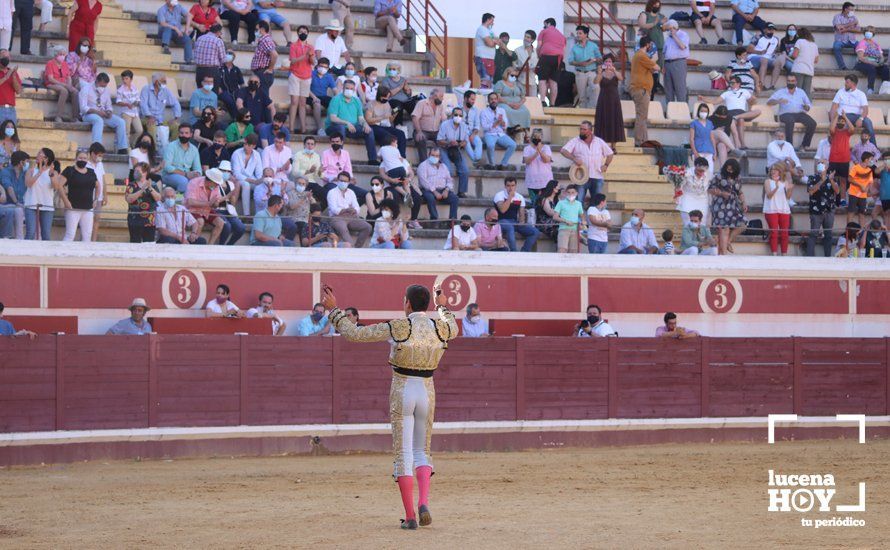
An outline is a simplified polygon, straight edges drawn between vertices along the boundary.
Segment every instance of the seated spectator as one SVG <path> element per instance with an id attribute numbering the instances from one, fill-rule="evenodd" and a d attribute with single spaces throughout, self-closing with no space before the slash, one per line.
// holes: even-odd
<path id="1" fill-rule="evenodd" d="M 127 225 L 131 243 L 155 242 L 155 213 L 162 198 L 161 189 L 149 178 L 150 168 L 147 163 L 140 162 L 134 166 L 132 172 L 133 176 L 129 181 L 124 194 L 125 200 L 128 204 Z"/>
<path id="2" fill-rule="evenodd" d="M 864 39 L 859 42 L 855 47 L 855 51 L 857 58 L 857 62 L 854 69 L 864 74 L 867 78 L 868 83 L 867 94 L 869 95 L 873 94 L 876 88 L 876 78 L 880 77 L 882 81 L 886 81 L 890 80 L 890 67 L 887 66 L 883 50 L 874 38 L 874 26 L 868 26 L 864 33 Z"/>
<path id="3" fill-rule="evenodd" d="M 185 64 L 191 64 L 193 61 L 192 50 L 192 41 L 189 26 L 190 17 L 186 10 L 178 2 L 178 0 L 166 0 L 164 5 L 160 7 L 157 13 L 157 19 L 159 27 L 158 31 L 161 41 L 164 54 L 171 54 L 169 44 L 171 39 L 183 45 L 184 51 L 184 60 Z"/>
<path id="4" fill-rule="evenodd" d="M 611 215 L 607 208 L 606 197 L 603 193 L 597 193 L 591 199 L 590 206 L 587 211 L 588 239 L 588 252 L 592 254 L 602 254 L 606 253 L 608 242 L 608 233 L 611 226 Z"/>
<path id="5" fill-rule="evenodd" d="M 506 241 L 503 237 L 501 226 L 498 222 L 498 215 L 497 211 L 493 206 L 485 209 L 483 220 L 477 222 L 473 228 L 478 238 L 479 248 L 486 251 L 510 251 Z"/>
<path id="6" fill-rule="evenodd" d="M 7 194 L 2 184 L 0 184 L 0 239 L 12 239 L 14 233 L 13 226 L 16 210 L 15 203 L 9 203 L 7 199 Z"/>
<path id="7" fill-rule="evenodd" d="M 553 154 L 549 145 L 543 142 L 543 130 L 537 127 L 532 133 L 529 144 L 525 145 L 523 152 L 523 163 L 525 167 L 525 184 L 529 194 L 529 201 L 533 204 L 537 203 L 538 193 L 546 187 L 547 183 L 553 179 Z"/>
<path id="8" fill-rule="evenodd" d="M 253 224 L 251 234 L 251 245 L 256 246 L 295 247 L 296 243 L 292 240 L 285 237 L 282 233 L 282 220 L 278 215 L 283 206 L 283 200 L 281 196 L 277 195 L 273 195 L 269 197 L 267 205 L 264 210 L 257 212 L 253 219 Z"/>
<path id="9" fill-rule="evenodd" d="M 618 333 L 611 326 L 602 316 L 602 309 L 597 305 L 588 305 L 586 312 L 587 316 L 586 319 L 590 326 L 590 335 L 594 337 L 609 337 L 613 336 L 617 337 Z"/>
<path id="10" fill-rule="evenodd" d="M 721 20 L 716 15 L 716 0 L 690 0 L 691 9 L 690 18 L 700 39 L 699 43 L 704 45 L 709 43 L 704 36 L 703 27 L 706 25 L 714 28 L 718 39 L 717 44 L 728 44 L 724 38 L 724 32 Z"/>
<path id="11" fill-rule="evenodd" d="M 321 189 L 321 196 L 319 202 L 325 202 L 329 193 L 337 188 L 341 182 L 347 182 L 347 188 L 354 193 L 358 202 L 359 206 L 365 204 L 368 192 L 369 191 L 358 186 L 354 177 L 350 176 L 347 172 L 341 172 L 336 181 L 328 183 Z"/>
<path id="12" fill-rule="evenodd" d="M 430 146 L 429 142 L 435 142 L 442 123 L 448 118 L 443 105 L 444 94 L 440 89 L 434 88 L 428 97 L 417 102 L 411 114 L 411 118 L 414 128 L 414 140 L 420 162 L 426 161 Z"/>
<path id="13" fill-rule="evenodd" d="M 256 185 L 262 181 L 263 173 L 263 162 L 260 154 L 256 149 L 259 140 L 256 134 L 250 134 L 245 138 L 243 147 L 233 152 L 231 161 L 233 177 L 239 188 L 239 194 L 242 200 L 243 214 L 248 217 L 252 212 L 251 207 L 252 186 Z"/>
<path id="14" fill-rule="evenodd" d="M 28 188 L 25 186 L 26 164 L 30 157 L 24 151 L 14 151 L 10 159 L 10 164 L 0 171 L 0 186 L 5 192 L 5 200 L 4 209 L 12 215 L 11 226 L 13 238 L 20 240 L 25 238 L 24 223 L 25 215 L 24 200 Z"/>
<path id="15" fill-rule="evenodd" d="M 419 99 L 412 97 L 412 90 L 408 82 L 408 79 L 401 74 L 402 67 L 400 62 L 394 60 L 388 62 L 386 66 L 386 77 L 380 82 L 380 86 L 384 86 L 389 89 L 391 94 L 389 102 L 393 109 L 395 114 L 394 124 L 398 125 L 408 120 L 413 112 Z"/>
<path id="16" fill-rule="evenodd" d="M 386 135 L 383 141 L 383 145 L 380 149 L 380 155 L 381 161 L 380 170 L 384 173 L 385 177 L 391 180 L 398 180 L 407 177 L 407 171 L 406 167 L 407 161 L 398 146 L 398 137 L 391 135 Z"/>
<path id="17" fill-rule="evenodd" d="M 399 219 L 400 208 L 398 203 L 392 199 L 384 199 L 381 205 L 381 215 L 374 223 L 373 233 L 371 237 L 371 248 L 396 249 L 409 249 L 413 248 L 408 231 L 407 226 L 403 221 Z"/>
<path id="18" fill-rule="evenodd" d="M 348 242 L 354 247 L 363 248 L 370 235 L 371 227 L 367 222 L 359 217 L 360 206 L 353 190 L 349 188 L 349 182 L 341 178 L 337 183 L 337 188 L 329 191 L 327 195 L 327 204 L 329 213 L 332 217 L 330 224 L 343 242 Z"/>
<path id="19" fill-rule="evenodd" d="M 749 59 L 747 49 L 743 47 L 738 47 L 735 51 L 735 58 L 727 65 L 724 76 L 727 81 L 731 82 L 733 77 L 738 77 L 741 82 L 740 89 L 749 91 L 752 95 L 761 90 L 762 84 L 759 73 Z"/>
<path id="20" fill-rule="evenodd" d="M 508 170 L 516 169 L 509 162 L 517 146 L 516 142 L 507 135 L 507 122 L 508 118 L 505 109 L 499 106 L 499 95 L 493 92 L 488 95 L 489 109 L 484 109 L 480 114 L 480 125 L 482 129 L 488 163 L 485 169 Z M 494 154 L 496 146 L 504 147 L 505 151 L 500 164 L 494 165 Z"/>
<path id="21" fill-rule="evenodd" d="M 443 202 L 449 204 L 449 220 L 455 220 L 457 217 L 459 198 L 454 192 L 453 180 L 447 168 L 440 162 L 441 154 L 440 149 L 430 149 L 428 158 L 417 167 L 417 174 L 423 198 L 428 208 L 431 220 L 438 220 L 437 202 Z"/>
<path id="22" fill-rule="evenodd" d="M 855 222 L 848 222 L 845 229 L 844 235 L 838 238 L 834 255 L 834 257 L 845 258 L 860 256 L 860 241 L 861 225 Z"/>
<path id="23" fill-rule="evenodd" d="M 835 33 L 833 47 L 833 51 L 837 65 L 840 70 L 847 70 L 847 69 L 842 53 L 842 48 L 847 47 L 856 47 L 857 43 L 856 36 L 860 29 L 858 20 L 854 14 L 854 4 L 851 2 L 844 2 L 841 13 L 834 16 L 832 23 Z"/>
<path id="24" fill-rule="evenodd" d="M 863 258 L 885 258 L 885 250 L 890 242 L 888 240 L 887 229 L 880 219 L 876 218 L 871 220 L 868 226 L 868 230 L 863 232 L 860 238 L 859 246 L 863 251 Z"/>
<path id="25" fill-rule="evenodd" d="M 221 133 L 223 137 L 223 144 L 226 145 L 226 126 L 218 121 L 218 117 L 217 110 L 211 106 L 203 107 L 201 115 L 192 125 L 192 140 L 198 148 L 199 152 L 203 155 L 209 146 L 213 146 L 216 133 Z M 231 149 L 225 148 L 228 153 L 231 153 Z"/>
<path id="26" fill-rule="evenodd" d="M 222 161 L 231 161 L 231 152 L 226 146 L 226 135 L 222 130 L 218 130 L 213 136 L 213 140 L 210 146 L 205 148 L 200 154 L 200 160 L 203 171 L 218 167 Z"/>
<path id="27" fill-rule="evenodd" d="M 592 331 L 590 323 L 586 319 L 581 321 L 577 326 L 576 337 L 592 337 Z"/>
<path id="28" fill-rule="evenodd" d="M 301 243 L 303 247 L 318 247 L 349 248 L 353 245 L 348 241 L 340 242 L 340 238 L 331 226 L 327 219 L 324 219 L 322 215 L 323 207 L 317 203 L 311 205 L 309 211 L 309 223 L 304 226 L 301 232 Z"/>
<path id="29" fill-rule="evenodd" d="M 176 189 L 172 187 L 165 187 L 162 194 L 163 201 L 157 208 L 155 216 L 155 223 L 158 244 L 207 244 L 206 240 L 200 236 L 200 227 L 197 221 L 184 206 L 176 203 Z"/>
<path id="30" fill-rule="evenodd" d="M 128 151 L 128 145 L 127 126 L 123 119 L 113 113 L 110 94 L 107 88 L 110 79 L 107 74 L 103 72 L 98 75 L 95 80 L 95 85 L 87 83 L 82 84 L 79 94 L 79 103 L 82 120 L 91 125 L 92 142 L 101 143 L 103 128 L 107 127 L 113 129 L 116 134 L 116 146 L 117 154 L 127 155 Z"/>
<path id="31" fill-rule="evenodd" d="M 737 76 L 733 76 L 730 81 L 730 89 L 722 93 L 717 100 L 710 100 L 702 95 L 698 96 L 699 101 L 713 105 L 718 105 L 725 103 L 728 115 L 732 118 L 733 124 L 731 128 L 734 140 L 739 149 L 746 149 L 745 140 L 745 122 L 754 120 L 761 112 L 751 107 L 755 100 L 754 94 L 748 90 L 741 88 L 741 79 Z"/>
<path id="32" fill-rule="evenodd" d="M 538 230 L 532 225 L 527 224 L 526 202 L 524 197 L 516 192 L 517 184 L 515 177 L 509 176 L 505 178 L 504 188 L 495 195 L 493 202 L 498 211 L 499 221 L 510 251 L 516 251 L 517 247 L 514 233 L 518 233 L 526 239 L 521 250 L 523 252 L 531 252 L 540 234 Z"/>
<path id="33" fill-rule="evenodd" d="M 669 312 L 664 315 L 664 325 L 657 328 L 655 336 L 659 338 L 664 338 L 685 339 L 698 337 L 699 333 L 693 330 L 688 330 L 677 325 L 677 316 L 674 312 Z"/>
<path id="34" fill-rule="evenodd" d="M 153 329 L 150 323 L 145 316 L 151 308 L 147 304 L 144 298 L 135 298 L 129 307 L 130 317 L 119 321 L 109 328 L 105 335 L 144 335 L 153 333 Z"/>
<path id="35" fill-rule="evenodd" d="M 777 60 L 779 41 L 775 34 L 776 26 L 772 23 L 768 23 L 765 29 L 762 30 L 760 36 L 756 37 L 748 47 L 749 59 L 750 62 L 758 73 L 758 78 L 763 89 L 767 90 L 771 90 L 775 88 L 778 82 L 782 65 L 776 62 Z M 772 71 L 770 80 L 767 80 L 767 69 Z"/>
<path id="36" fill-rule="evenodd" d="M 3 318 L 3 313 L 5 308 L 4 304 L 0 301 L 0 336 L 12 336 L 16 337 L 23 336 L 27 336 L 33 340 L 37 335 L 36 333 L 26 329 L 16 330 L 11 322 Z"/>
<path id="37" fill-rule="evenodd" d="M 336 181 L 342 172 L 346 172 L 351 178 L 353 174 L 350 155 L 343 145 L 344 139 L 342 135 L 338 134 L 330 136 L 330 148 L 324 151 L 321 156 L 321 176 L 322 180 L 328 183 Z"/>
<path id="38" fill-rule="evenodd" d="M 210 228 L 211 232 L 209 244 L 217 244 L 225 224 L 223 218 L 216 214 L 216 210 L 222 202 L 220 187 L 224 182 L 222 173 L 218 168 L 207 170 L 205 177 L 197 176 L 189 182 L 185 195 L 185 205 L 198 223 L 198 234 L 206 227 Z"/>
<path id="39" fill-rule="evenodd" d="M 360 87 L 363 95 L 369 103 L 376 97 L 379 89 L 378 74 L 377 68 L 372 66 L 366 66 L 362 71 L 363 76 L 361 85 Z"/>
<path id="40" fill-rule="evenodd" d="M 189 103 L 190 112 L 192 116 L 190 121 L 193 125 L 198 122 L 198 117 L 201 116 L 205 108 L 211 108 L 214 110 L 218 108 L 218 95 L 213 91 L 214 85 L 214 78 L 210 75 L 205 75 L 202 81 L 201 87 L 192 92 Z"/>
<path id="41" fill-rule="evenodd" d="M 469 170 L 461 153 L 467 142 L 469 131 L 463 119 L 463 111 L 459 106 L 452 109 L 451 118 L 442 122 L 439 129 L 436 139 L 440 152 L 441 163 L 450 171 L 454 168 L 459 181 L 458 188 L 458 198 L 466 197 L 469 183 Z"/>
<path id="42" fill-rule="evenodd" d="M 89 37 L 85 36 L 79 39 L 77 47 L 69 52 L 65 59 L 72 76 L 72 84 L 79 88 L 82 83 L 93 83 L 96 77 L 95 50 L 92 40 Z M 12 83 L 18 82 L 20 86 L 20 81 L 17 77 Z"/>
<path id="43" fill-rule="evenodd" d="M 241 22 L 245 23 L 247 34 L 247 43 L 250 45 L 254 44 L 255 40 L 256 27 L 259 20 L 259 15 L 252 0 L 221 0 L 220 17 L 228 22 L 228 26 L 230 37 L 230 41 L 234 44 L 238 45 L 238 38 L 239 26 Z"/>
<path id="44" fill-rule="evenodd" d="M 287 113 L 276 113 L 272 120 L 272 124 L 262 124 L 257 130 L 258 137 L 260 138 L 260 147 L 264 149 L 273 144 L 275 139 L 276 134 L 280 132 L 285 134 L 285 143 L 289 142 L 291 138 L 291 131 L 286 127 L 287 117 Z"/>
<path id="45" fill-rule="evenodd" d="M 264 21 L 282 30 L 285 41 L 288 45 L 293 42 L 292 37 L 291 25 L 283 15 L 277 12 L 276 7 L 284 7 L 284 2 L 281 0 L 256 0 L 256 10 L 258 14 L 259 21 Z"/>
<path id="46" fill-rule="evenodd" d="M 369 99 L 365 112 L 365 119 L 371 127 L 377 145 L 385 146 L 389 144 L 391 138 L 395 138 L 401 158 L 406 156 L 406 136 L 403 131 L 394 127 L 395 116 L 389 102 L 391 94 L 387 87 L 379 86 L 373 99 Z"/>
<path id="47" fill-rule="evenodd" d="M 688 215 L 689 221 L 685 223 L 682 231 L 680 251 L 682 255 L 717 255 L 716 241 L 712 236 L 707 225 L 702 223 L 703 215 L 701 211 L 697 210 L 691 210 Z"/>
<path id="48" fill-rule="evenodd" d="M 313 307 L 312 312 L 301 320 L 298 326 L 298 335 L 303 337 L 314 336 L 321 336 L 328 328 L 328 319 L 325 315 L 325 307 L 320 303 L 316 303 Z"/>
<path id="49" fill-rule="evenodd" d="M 365 197 L 366 218 L 369 222 L 373 222 L 382 217 L 382 205 L 385 200 L 395 200 L 395 196 L 392 189 L 384 187 L 384 180 L 380 175 L 371 176 L 370 183 L 371 190 Z"/>
<path id="50" fill-rule="evenodd" d="M 579 232 L 583 224 L 582 215 L 584 210 L 581 202 L 577 200 L 578 196 L 578 185 L 569 185 L 566 189 L 564 196 L 554 207 L 554 221 L 559 222 L 557 245 L 559 253 L 579 253 Z"/>
<path id="51" fill-rule="evenodd" d="M 241 108 L 237 111 L 235 119 L 228 126 L 225 131 L 227 142 L 227 147 L 233 150 L 243 146 L 247 135 L 256 134 L 254 125 L 252 123 L 253 120 L 251 112 L 244 108 Z"/>
<path id="52" fill-rule="evenodd" d="M 228 160 L 222 160 L 217 167 L 223 174 L 223 183 L 220 187 L 221 201 L 215 212 L 223 219 L 224 225 L 220 236 L 219 243 L 225 245 L 235 245 L 245 233 L 245 225 L 240 219 L 236 208 L 240 195 L 240 188 L 232 176 L 232 163 Z"/>
<path id="53" fill-rule="evenodd" d="M 832 257 L 831 247 L 833 238 L 833 232 L 835 217 L 835 209 L 840 195 L 840 191 L 835 172 L 829 171 L 825 161 L 817 161 L 815 174 L 810 177 L 807 182 L 807 191 L 809 198 L 808 206 L 810 225 L 810 230 L 807 237 L 806 252 L 807 256 L 815 256 L 816 239 L 821 236 L 823 249 L 825 257 Z"/>
<path id="54" fill-rule="evenodd" d="M 800 146 L 804 150 L 810 150 L 812 138 L 815 132 L 817 124 L 815 120 L 807 114 L 812 106 L 810 99 L 804 91 L 797 87 L 797 77 L 792 74 L 787 77 L 786 87 L 775 91 L 768 100 L 767 105 L 779 105 L 778 112 L 779 121 L 784 125 L 784 132 L 789 144 L 793 146 L 793 135 L 795 123 L 801 123 L 805 129 L 805 134 Z"/>
<path id="55" fill-rule="evenodd" d="M 71 241 L 75 240 L 77 228 L 80 227 L 82 242 L 88 242 L 92 240 L 93 217 L 98 193 L 98 182 L 95 172 L 87 167 L 88 159 L 88 153 L 82 150 L 77 153 L 75 164 L 64 169 L 54 184 L 66 190 L 60 194 L 65 209 L 65 230 L 64 241 Z"/>
<path id="56" fill-rule="evenodd" d="M 212 6 L 213 0 L 200 0 L 193 5 L 189 11 L 190 16 L 189 20 L 196 40 L 206 33 L 210 32 L 211 27 L 219 23 L 220 19 L 218 11 Z"/>
<path id="57" fill-rule="evenodd" d="M 758 15 L 760 8 L 758 0 L 731 0 L 730 6 L 734 13 L 732 18 L 735 34 L 735 41 L 738 46 L 743 43 L 743 30 L 747 24 L 761 32 L 768 24 L 762 19 Z"/>
<path id="58" fill-rule="evenodd" d="M 274 296 L 269 292 L 262 292 L 258 297 L 259 302 L 258 306 L 248 310 L 246 314 L 246 318 L 268 318 L 272 320 L 272 328 L 274 336 L 283 336 L 287 325 L 278 315 L 273 308 L 273 304 Z"/>
<path id="59" fill-rule="evenodd" d="M 175 121 L 179 119 L 182 113 L 179 101 L 167 87 L 166 82 L 166 74 L 157 72 L 152 74 L 151 83 L 144 86 L 140 93 L 139 104 L 140 112 L 143 118 L 143 125 L 147 133 L 153 136 L 159 135 L 160 149 L 166 150 L 168 130 L 162 134 L 158 134 L 158 127 L 167 127 L 165 120 L 165 111 L 167 107 L 172 109 Z"/>
<path id="60" fill-rule="evenodd" d="M 526 90 L 524 84 L 518 81 L 519 70 L 509 65 L 503 72 L 503 78 L 495 85 L 493 90 L 498 94 L 499 100 L 498 105 L 507 113 L 508 126 L 512 131 L 515 139 L 521 139 L 516 135 L 527 133 L 531 125 L 531 113 L 525 104 Z"/>
<path id="61" fill-rule="evenodd" d="M 767 145 L 767 160 L 766 164 L 769 168 L 766 173 L 776 164 L 782 164 L 788 172 L 792 173 L 795 177 L 799 177 L 803 176 L 803 169 L 799 158 L 792 144 L 785 140 L 785 133 L 783 129 L 776 129 L 773 134 L 774 139 Z"/>
<path id="62" fill-rule="evenodd" d="M 643 209 L 635 209 L 629 221 L 623 225 L 620 233 L 619 244 L 619 254 L 656 254 L 658 250 L 657 244 L 653 230 L 647 225 L 643 221 L 645 217 L 645 213 Z"/>
<path id="63" fill-rule="evenodd" d="M 129 139 L 140 136 L 143 132 L 142 123 L 139 114 L 140 92 L 133 83 L 133 73 L 129 70 L 124 70 L 121 74 L 121 85 L 117 87 L 115 103 L 121 107 L 120 115 L 126 124 L 125 129 Z"/>
<path id="64" fill-rule="evenodd" d="M 322 162 L 321 157 L 316 151 L 316 139 L 312 136 L 306 136 L 303 140 L 303 149 L 294 152 L 292 167 L 292 174 L 296 177 L 304 177 L 310 184 L 316 184 L 321 181 L 322 167 Z"/>
<path id="65" fill-rule="evenodd" d="M 216 293 L 215 298 L 209 301 L 205 307 L 205 314 L 207 318 L 223 317 L 236 318 L 243 318 L 244 314 L 230 299 L 230 288 L 225 284 L 219 284 L 216 288 Z"/>
<path id="66" fill-rule="evenodd" d="M 332 99 L 329 105 L 326 130 L 328 136 L 338 135 L 355 139 L 364 140 L 369 164 L 378 165 L 377 154 L 373 132 L 365 120 L 361 103 L 359 99 L 355 97 L 355 84 L 351 81 L 345 81 L 343 92 Z"/>
<path id="67" fill-rule="evenodd" d="M 163 182 L 165 186 L 171 186 L 181 193 L 185 193 L 190 180 L 201 175 L 200 157 L 197 147 L 191 143 L 191 127 L 183 122 L 179 127 L 179 141 L 169 143 L 164 152 Z"/>
<path id="68" fill-rule="evenodd" d="M 386 52 L 393 52 L 394 42 L 398 41 L 401 46 L 405 45 L 407 41 L 398 26 L 402 8 L 402 0 L 376 0 L 374 6 L 375 28 L 386 30 Z"/>
<path id="69" fill-rule="evenodd" d="M 291 171 L 293 154 L 291 148 L 286 145 L 288 138 L 284 131 L 280 131 L 275 135 L 273 144 L 266 147 L 263 151 L 263 163 L 264 167 L 273 171 L 275 179 L 280 181 L 287 180 Z"/>
<path id="70" fill-rule="evenodd" d="M 858 76 L 854 74 L 848 74 L 845 78 L 844 88 L 839 89 L 832 101 L 830 115 L 832 119 L 839 114 L 843 115 L 857 128 L 864 128 L 871 137 L 870 141 L 876 145 L 873 123 L 869 116 L 869 104 L 865 93 L 858 89 Z"/>
<path id="71" fill-rule="evenodd" d="M 674 235 L 673 230 L 667 229 L 662 232 L 661 238 L 662 237 L 663 246 L 658 249 L 657 254 L 662 255 L 675 255 L 675 248 L 673 243 Z"/>
<path id="72" fill-rule="evenodd" d="M 244 86 L 244 78 L 241 69 L 234 64 L 235 54 L 229 49 L 225 54 L 223 66 L 219 68 L 220 84 L 217 93 L 221 102 L 225 105 L 225 109 L 231 115 L 237 112 L 236 99 Z"/>
<path id="73" fill-rule="evenodd" d="M 473 228 L 472 219 L 469 215 L 463 215 L 460 219 L 460 223 L 453 225 L 446 239 L 444 247 L 445 250 L 479 250 L 478 236 Z"/>
<path id="74" fill-rule="evenodd" d="M 423 228 L 417 220 L 423 202 L 422 191 L 415 173 L 408 161 L 403 159 L 401 167 L 386 172 L 382 164 L 379 170 L 379 175 L 386 184 L 386 189 L 392 193 L 393 197 L 397 202 L 404 203 L 410 206 L 410 219 L 408 226 L 413 229 Z M 403 212 L 405 218 L 408 214 L 407 207 Z"/>
<path id="75" fill-rule="evenodd" d="M 248 79 L 248 83 L 246 87 L 241 88 L 238 92 L 235 99 L 235 105 L 236 109 L 247 109 L 251 115 L 251 120 L 255 123 L 255 127 L 271 122 L 276 112 L 274 103 L 270 98 L 267 92 L 260 88 L 260 80 L 257 74 L 252 74 Z"/>
<path id="76" fill-rule="evenodd" d="M 79 115 L 79 92 L 72 82 L 71 69 L 65 61 L 66 52 L 63 46 L 57 45 L 52 48 L 51 53 L 54 57 L 46 63 L 44 71 L 44 83 L 48 89 L 58 93 L 55 122 L 72 121 Z M 68 117 L 64 116 L 65 105 L 70 102 L 72 115 Z"/>
<path id="77" fill-rule="evenodd" d="M 41 148 L 35 156 L 35 160 L 26 172 L 25 179 L 24 209 L 25 239 L 32 240 L 39 238 L 45 241 L 51 240 L 52 223 L 54 212 L 55 194 L 61 195 L 64 191 L 58 181 L 59 164 L 55 159 L 54 152 L 48 148 Z"/>
<path id="78" fill-rule="evenodd" d="M 288 180 L 274 177 L 273 169 L 268 167 L 263 169 L 263 179 L 254 188 L 254 209 L 257 212 L 266 208 L 269 198 L 274 195 L 280 195 L 284 201 L 285 193 L 285 184 Z"/>
<path id="79" fill-rule="evenodd" d="M 315 68 L 312 73 L 309 98 L 306 103 L 313 107 L 313 115 L 318 131 L 318 135 L 322 136 L 326 135 L 325 128 L 321 116 L 322 108 L 327 109 L 336 91 L 336 79 L 329 71 L 329 60 L 326 58 L 319 58 Z"/>
<path id="80" fill-rule="evenodd" d="M 489 325 L 488 320 L 481 315 L 479 307 L 477 303 L 471 303 L 466 308 L 466 315 L 461 324 L 462 336 L 468 338 L 489 337 L 492 335 L 489 330 Z"/>
<path id="81" fill-rule="evenodd" d="M 364 106 L 368 100 L 364 93 L 360 76 L 356 73 L 356 65 L 352 62 L 347 62 L 344 67 L 344 73 L 336 78 L 336 94 L 341 94 L 344 88 L 344 83 L 348 80 L 355 84 L 355 95 Z"/>
<path id="82" fill-rule="evenodd" d="M 594 135 L 593 124 L 586 120 L 580 123 L 578 137 L 574 137 L 563 146 L 560 151 L 561 155 L 570 160 L 577 166 L 586 168 L 588 178 L 587 182 L 580 190 L 580 201 L 584 202 L 587 192 L 592 196 L 603 191 L 605 181 L 604 177 L 614 157 L 614 152 L 605 141 Z"/>
<path id="83" fill-rule="evenodd" d="M 475 107 L 476 93 L 472 90 L 467 90 L 464 94 L 464 109 L 466 125 L 469 133 L 465 149 L 468 156 L 476 168 L 482 167 L 483 143 L 482 137 L 484 133 L 481 126 L 481 122 L 480 118 L 481 112 L 479 108 Z"/>
<path id="84" fill-rule="evenodd" d="M 798 33 L 797 26 L 793 23 L 786 26 L 786 35 L 780 40 L 777 52 L 777 61 L 784 68 L 785 72 L 790 74 L 792 72 L 793 62 L 792 54 L 798 38 Z"/>
<path id="85" fill-rule="evenodd" d="M 852 162 L 856 163 L 860 162 L 863 153 L 868 152 L 872 153 L 874 161 L 878 161 L 882 159 L 882 154 L 875 144 L 871 142 L 872 136 L 864 128 L 860 135 L 860 142 L 853 146 L 851 153 L 851 158 Z"/>
<path id="86" fill-rule="evenodd" d="M 350 52 L 346 44 L 340 34 L 343 30 L 340 20 L 332 19 L 324 29 L 325 33 L 321 34 L 317 37 L 314 46 L 317 59 L 325 58 L 329 59 L 331 72 L 336 76 L 344 75 L 344 63 L 352 61 Z"/>
<path id="87" fill-rule="evenodd" d="M 16 124 L 13 120 L 5 120 L 0 125 L 0 166 L 4 165 L 8 163 L 12 153 L 19 150 L 21 144 L 17 129 Z"/>

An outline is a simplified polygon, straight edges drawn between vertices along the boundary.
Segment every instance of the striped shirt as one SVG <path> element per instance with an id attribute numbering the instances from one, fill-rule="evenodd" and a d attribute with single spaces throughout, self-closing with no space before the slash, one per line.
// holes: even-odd
<path id="1" fill-rule="evenodd" d="M 738 77 L 741 81 L 741 88 L 753 92 L 755 89 L 755 82 L 753 74 L 750 72 L 753 70 L 753 66 L 751 62 L 746 60 L 743 64 L 736 59 L 731 62 L 728 67 L 731 71 L 731 77 Z"/>

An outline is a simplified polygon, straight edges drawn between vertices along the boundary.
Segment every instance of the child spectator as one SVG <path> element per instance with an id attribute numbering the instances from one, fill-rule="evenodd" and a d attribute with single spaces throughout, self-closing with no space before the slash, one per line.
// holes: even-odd
<path id="1" fill-rule="evenodd" d="M 120 114 L 125 123 L 125 130 L 128 136 L 138 137 L 142 135 L 143 131 L 141 120 L 139 116 L 138 106 L 140 101 L 140 91 L 133 83 L 133 73 L 130 69 L 122 71 L 121 76 L 122 84 L 118 87 L 116 97 L 116 103 L 122 107 Z"/>
<path id="2" fill-rule="evenodd" d="M 673 242 L 674 235 L 671 229 L 666 229 L 661 235 L 664 245 L 658 250 L 658 254 L 665 255 L 673 255 L 675 252 Z"/>
<path id="3" fill-rule="evenodd" d="M 313 108 L 313 116 L 315 120 L 319 136 L 324 136 L 325 133 L 321 118 L 321 111 L 322 107 L 327 108 L 332 98 L 329 91 L 333 90 L 336 91 L 336 79 L 329 73 L 330 63 L 326 57 L 321 57 L 312 73 L 312 80 L 310 86 L 310 103 Z"/>

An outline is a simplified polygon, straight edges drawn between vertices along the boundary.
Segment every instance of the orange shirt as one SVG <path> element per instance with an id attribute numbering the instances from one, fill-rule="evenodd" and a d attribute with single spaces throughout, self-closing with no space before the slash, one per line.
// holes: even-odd
<path id="1" fill-rule="evenodd" d="M 850 195 L 859 198 L 867 198 L 867 191 L 873 180 L 873 175 L 871 167 L 863 167 L 858 164 L 853 164 L 849 171 L 849 179 L 850 183 L 848 191 Z"/>
<path id="2" fill-rule="evenodd" d="M 631 66 L 630 89 L 641 88 L 651 93 L 654 83 L 652 69 L 656 67 L 657 63 L 650 58 L 644 49 L 640 49 L 634 55 L 632 59 Z"/>

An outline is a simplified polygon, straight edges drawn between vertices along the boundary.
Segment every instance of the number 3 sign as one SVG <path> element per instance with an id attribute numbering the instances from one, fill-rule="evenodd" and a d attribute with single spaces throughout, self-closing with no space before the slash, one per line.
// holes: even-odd
<path id="1" fill-rule="evenodd" d="M 200 309 L 204 305 L 206 297 L 206 281 L 201 271 L 183 269 L 181 270 L 168 270 L 165 274 L 162 284 L 162 296 L 167 309 Z"/>
<path id="2" fill-rule="evenodd" d="M 444 295 L 447 297 L 447 307 L 451 310 L 459 310 L 476 301 L 476 286 L 472 277 L 454 274 L 441 275 L 436 278 L 435 284 L 440 286 Z"/>
<path id="3" fill-rule="evenodd" d="M 700 305 L 704 313 L 737 313 L 741 308 L 743 296 L 741 285 L 737 279 L 729 279 L 718 278 L 703 280 L 700 286 L 698 296 Z"/>

